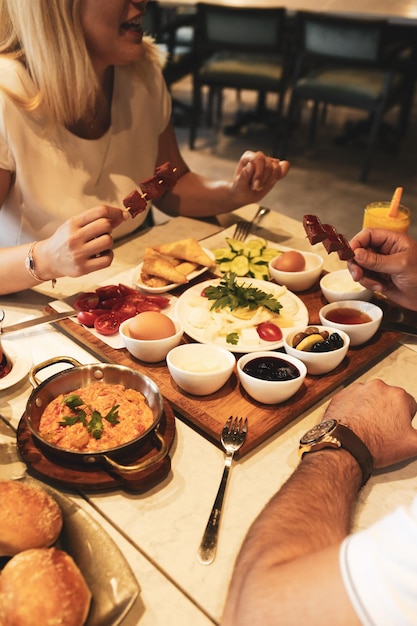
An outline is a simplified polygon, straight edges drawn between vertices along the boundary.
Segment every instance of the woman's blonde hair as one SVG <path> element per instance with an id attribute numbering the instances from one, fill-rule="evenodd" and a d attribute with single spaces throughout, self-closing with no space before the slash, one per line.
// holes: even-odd
<path id="1" fill-rule="evenodd" d="M 25 65 L 35 86 L 36 93 L 26 97 L 9 94 L 23 107 L 28 110 L 34 110 L 41 106 L 46 111 L 51 120 L 64 125 L 70 125 L 87 115 L 93 114 L 102 95 L 102 89 L 90 60 L 81 24 L 80 7 L 82 0 L 0 0 L 0 54 L 19 61 Z"/>

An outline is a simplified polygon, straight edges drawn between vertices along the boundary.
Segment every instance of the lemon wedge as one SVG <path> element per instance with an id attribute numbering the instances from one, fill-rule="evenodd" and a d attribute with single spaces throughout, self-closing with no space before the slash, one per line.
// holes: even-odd
<path id="1" fill-rule="evenodd" d="M 297 344 L 296 348 L 297 350 L 306 351 L 311 351 L 311 349 L 316 343 L 323 342 L 324 338 L 319 334 L 312 334 L 305 337 Z"/>

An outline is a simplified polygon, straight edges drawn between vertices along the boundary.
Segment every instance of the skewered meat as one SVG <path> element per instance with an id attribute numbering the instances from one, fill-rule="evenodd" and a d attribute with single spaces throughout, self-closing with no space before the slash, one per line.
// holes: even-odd
<path id="1" fill-rule="evenodd" d="M 154 175 L 139 184 L 140 190 L 135 189 L 131 192 L 123 199 L 123 203 L 130 213 L 133 218 L 146 209 L 147 202 L 157 198 L 164 194 L 167 190 L 174 187 L 177 181 L 176 174 L 176 168 L 173 168 L 169 162 L 167 162 L 156 168 Z"/>
<path id="2" fill-rule="evenodd" d="M 345 236 L 337 232 L 335 228 L 329 224 L 323 224 L 317 216 L 308 214 L 303 216 L 303 225 L 310 243 L 313 245 L 322 241 L 327 253 L 336 252 L 341 260 L 348 260 L 354 257 L 354 253 Z"/>

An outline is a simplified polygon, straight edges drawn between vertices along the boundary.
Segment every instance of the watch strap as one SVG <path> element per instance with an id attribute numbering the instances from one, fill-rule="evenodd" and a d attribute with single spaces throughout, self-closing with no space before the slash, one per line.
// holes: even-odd
<path id="1" fill-rule="evenodd" d="M 358 463 L 362 472 L 362 486 L 368 481 L 372 473 L 373 467 L 373 458 L 367 446 L 356 434 L 351 428 L 339 422 L 333 434 L 340 440 L 342 447 L 352 455 Z"/>
<path id="2" fill-rule="evenodd" d="M 300 447 L 301 457 L 307 453 L 317 451 L 327 447 L 333 449 L 342 448 L 349 452 L 355 459 L 361 468 L 362 474 L 362 480 L 361 487 L 365 484 L 371 476 L 373 467 L 373 458 L 368 448 L 365 444 L 356 434 L 352 429 L 340 422 L 336 422 L 336 427 L 315 444 Z"/>

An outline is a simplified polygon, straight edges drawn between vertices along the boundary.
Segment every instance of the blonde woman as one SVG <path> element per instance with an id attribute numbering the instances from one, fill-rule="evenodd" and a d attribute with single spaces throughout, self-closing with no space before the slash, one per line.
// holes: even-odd
<path id="1" fill-rule="evenodd" d="M 247 203 L 259 201 L 288 170 L 289 164 L 266 156 L 262 153 L 247 151 L 242 155 L 232 181 L 213 181 L 190 171 L 180 154 L 171 121 L 171 101 L 162 77 L 160 62 L 152 42 L 143 36 L 141 24 L 147 1 L 114 0 L 0 0 L 0 295 L 32 287 L 41 281 L 66 276 L 79 276 L 111 265 L 113 239 L 136 230 L 146 217 L 147 210 L 133 220 L 123 209 L 122 199 L 143 180 L 153 175 L 156 166 L 169 160 L 177 169 L 178 183 L 154 203 L 168 214 L 201 217 L 232 210 Z"/>

